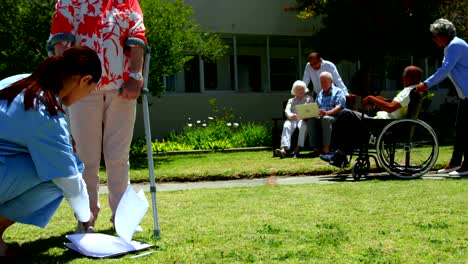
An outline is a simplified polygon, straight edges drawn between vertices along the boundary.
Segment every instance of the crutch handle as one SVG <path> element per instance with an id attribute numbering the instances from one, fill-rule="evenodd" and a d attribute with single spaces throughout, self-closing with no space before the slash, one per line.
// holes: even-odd
<path id="1" fill-rule="evenodd" d="M 127 47 L 138 46 L 142 47 L 145 51 L 146 53 L 150 53 L 150 49 L 148 45 L 142 40 L 138 38 L 128 38 L 124 43 L 125 46 Z"/>
<path id="2" fill-rule="evenodd" d="M 75 42 L 75 38 L 74 35 L 70 34 L 61 33 L 56 35 L 55 35 L 47 42 L 46 47 L 49 56 L 54 56 L 54 47 L 57 43 L 62 42 L 70 42 L 73 46 Z"/>

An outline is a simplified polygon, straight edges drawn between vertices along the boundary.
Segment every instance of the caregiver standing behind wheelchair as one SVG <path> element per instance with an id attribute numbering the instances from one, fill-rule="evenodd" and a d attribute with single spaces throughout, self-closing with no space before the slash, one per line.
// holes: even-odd
<path id="1" fill-rule="evenodd" d="M 94 218 L 90 210 L 86 185 L 82 178 L 82 165 L 80 160 L 74 153 L 62 105 L 69 106 L 75 103 L 94 89 L 101 76 L 101 64 L 96 52 L 85 47 L 75 47 L 66 51 L 60 56 L 53 56 L 44 61 L 31 75 L 23 74 L 10 77 L 0 81 L 0 256 L 12 255 L 3 239 L 4 230 L 16 222 L 45 227 L 65 196 L 82 227 L 87 229 Z"/>
<path id="2" fill-rule="evenodd" d="M 462 39 L 456 37 L 456 30 L 453 24 L 448 19 L 439 19 L 430 25 L 430 30 L 433 35 L 433 38 L 436 45 L 444 48 L 444 58 L 441 67 L 431 76 L 426 80 L 418 85 L 417 90 L 421 92 L 425 91 L 430 87 L 435 86 L 449 76 L 456 89 L 458 96 L 461 100 L 459 103 L 456 125 L 456 135 L 454 147 L 451 159 L 448 165 L 444 168 L 438 171 L 438 173 L 448 173 L 452 176 L 464 176 L 468 175 L 468 87 L 468 44 Z M 462 164 L 462 156 L 465 157 Z"/>

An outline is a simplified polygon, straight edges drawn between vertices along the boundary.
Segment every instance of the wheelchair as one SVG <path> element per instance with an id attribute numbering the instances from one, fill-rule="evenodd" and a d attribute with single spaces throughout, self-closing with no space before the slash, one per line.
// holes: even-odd
<path id="1" fill-rule="evenodd" d="M 410 95 L 410 101 L 406 118 L 402 119 L 380 119 L 362 118 L 362 124 L 363 128 L 366 132 L 357 139 L 353 139 L 354 143 L 352 149 L 348 154 L 347 161 L 352 161 L 352 176 L 355 181 L 367 176 L 370 168 L 370 159 L 373 159 L 378 168 L 382 168 L 391 175 L 403 179 L 409 179 L 421 177 L 431 169 L 437 160 L 439 152 L 439 145 L 435 131 L 425 122 L 418 119 L 421 108 L 423 95 L 413 89 Z"/>

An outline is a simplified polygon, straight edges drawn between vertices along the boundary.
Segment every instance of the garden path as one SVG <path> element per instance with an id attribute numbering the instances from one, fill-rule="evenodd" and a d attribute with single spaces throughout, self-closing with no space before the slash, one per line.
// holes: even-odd
<path id="1" fill-rule="evenodd" d="M 224 188 L 247 187 L 263 186 L 268 185 L 270 186 L 281 185 L 312 184 L 329 184 L 341 182 L 353 182 L 353 178 L 349 175 L 343 175 L 343 177 L 335 175 L 325 175 L 321 176 L 291 176 L 271 177 L 256 179 L 245 179 L 221 181 L 210 181 L 188 182 L 161 183 L 156 185 L 157 190 L 158 192 L 165 191 L 176 191 L 201 189 Z M 384 173 L 371 173 L 367 178 L 362 180 L 363 181 L 376 179 L 379 180 L 390 180 L 395 179 Z M 433 179 L 445 179 L 449 177 L 448 175 L 435 174 L 435 172 L 430 172 L 422 177 L 423 180 Z M 149 192 L 149 183 L 144 184 L 131 184 L 136 190 L 143 189 L 145 192 Z M 107 193 L 107 188 L 104 184 L 100 189 L 100 193 Z"/>

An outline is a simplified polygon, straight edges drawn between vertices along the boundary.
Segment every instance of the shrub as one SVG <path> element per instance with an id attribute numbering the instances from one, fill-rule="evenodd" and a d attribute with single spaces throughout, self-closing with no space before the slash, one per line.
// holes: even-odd
<path id="1" fill-rule="evenodd" d="M 268 126 L 251 122 L 244 123 L 240 122 L 234 122 L 236 118 L 231 110 L 223 109 L 221 112 L 216 104 L 216 99 L 210 100 L 214 116 L 206 118 L 209 121 L 203 120 L 197 120 L 193 121 L 189 118 L 185 127 L 180 134 L 173 132 L 166 138 L 160 141 L 157 140 L 152 143 L 152 148 L 153 152 L 164 152 L 180 150 L 217 150 L 233 148 L 267 146 L 271 144 L 271 131 Z M 146 153 L 146 144 L 145 140 L 140 138 L 134 141 L 131 147 L 130 154 L 139 154 Z"/>

